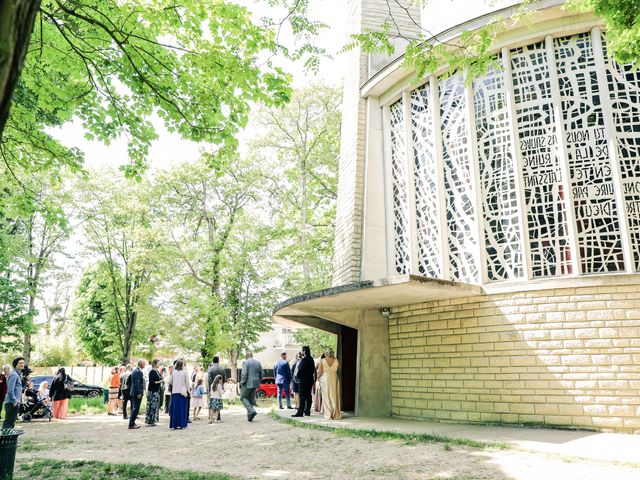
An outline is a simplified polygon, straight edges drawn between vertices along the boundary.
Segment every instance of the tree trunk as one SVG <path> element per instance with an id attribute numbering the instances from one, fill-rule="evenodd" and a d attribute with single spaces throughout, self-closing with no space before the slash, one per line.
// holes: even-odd
<path id="1" fill-rule="evenodd" d="M 307 173 L 306 158 L 303 158 L 301 172 L 301 186 L 302 190 L 301 207 L 300 230 L 300 245 L 303 257 L 303 277 L 307 291 L 311 284 L 311 278 L 308 258 L 306 233 L 307 227 L 307 206 L 308 200 L 307 183 L 307 179 L 306 177 Z"/>
<path id="2" fill-rule="evenodd" d="M 7 121 L 13 93 L 21 73 L 34 25 L 36 15 L 40 7 L 41 0 L 0 0 L 0 138 Z"/>
<path id="3" fill-rule="evenodd" d="M 29 296 L 28 322 L 27 329 L 25 329 L 23 340 L 23 350 L 22 355 L 25 359 L 25 363 L 29 364 L 31 351 L 32 350 L 31 337 L 33 332 L 34 320 L 36 313 L 35 304 L 37 287 L 38 287 L 39 272 L 40 268 L 36 265 L 29 269 L 30 272 L 28 282 L 31 290 Z"/>

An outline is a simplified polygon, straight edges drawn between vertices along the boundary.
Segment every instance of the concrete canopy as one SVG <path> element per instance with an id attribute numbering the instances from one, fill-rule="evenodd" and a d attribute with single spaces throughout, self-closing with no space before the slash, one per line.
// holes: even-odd
<path id="1" fill-rule="evenodd" d="M 313 292 L 292 298 L 280 304 L 274 309 L 273 316 L 276 322 L 287 325 L 313 327 L 336 334 L 338 338 L 337 354 L 341 362 L 343 405 L 353 405 L 353 410 L 357 415 L 372 416 L 391 416 L 389 329 L 388 317 L 382 315 L 381 309 L 430 301 L 481 295 L 481 288 L 477 286 L 411 275 L 402 275 L 373 281 L 363 281 Z M 354 400 L 347 401 L 346 396 Z"/>
<path id="2" fill-rule="evenodd" d="M 300 323 L 308 325 L 303 319 L 309 315 L 328 314 L 354 309 L 361 310 L 379 309 L 446 299 L 467 297 L 482 294 L 482 289 L 478 286 L 412 275 L 399 275 L 388 278 L 358 282 L 308 293 L 287 300 L 276 306 L 273 312 L 274 319 L 280 323 L 290 324 L 294 317 L 301 317 Z"/>

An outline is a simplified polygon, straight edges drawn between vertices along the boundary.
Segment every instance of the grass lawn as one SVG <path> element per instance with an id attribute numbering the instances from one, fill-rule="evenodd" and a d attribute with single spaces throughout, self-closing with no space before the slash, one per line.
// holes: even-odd
<path id="1" fill-rule="evenodd" d="M 69 400 L 68 413 L 81 414 L 94 414 L 105 413 L 107 410 L 107 405 L 103 401 L 102 397 L 89 399 L 90 398 L 77 397 L 73 397 Z"/>
<path id="2" fill-rule="evenodd" d="M 236 478 L 223 474 L 209 473 L 203 474 L 190 471 L 175 471 L 159 467 L 139 464 L 128 465 L 107 463 L 92 461 L 72 461 L 38 460 L 31 462 L 19 462 L 16 466 L 14 480 L 49 480 L 53 479 L 70 480 L 123 480 L 127 479 L 154 480 L 232 480 Z"/>

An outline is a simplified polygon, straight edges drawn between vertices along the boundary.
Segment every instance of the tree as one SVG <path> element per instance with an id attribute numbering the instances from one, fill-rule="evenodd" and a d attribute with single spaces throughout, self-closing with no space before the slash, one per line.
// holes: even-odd
<path id="1" fill-rule="evenodd" d="M 168 287 L 174 300 L 175 316 L 185 319 L 179 330 L 187 329 L 189 340 L 178 342 L 184 347 L 199 351 L 204 361 L 208 363 L 217 352 L 225 351 L 231 360 L 232 368 L 241 350 L 257 340 L 257 333 L 268 329 L 270 322 L 264 308 L 257 305 L 268 300 L 266 284 L 272 279 L 257 274 L 265 259 L 257 253 L 268 244 L 262 226 L 268 219 L 259 207 L 261 177 L 250 162 L 237 161 L 233 167 L 224 166 L 215 171 L 208 168 L 206 159 L 194 164 L 184 164 L 160 176 L 158 183 L 158 198 L 168 242 L 175 258 L 179 259 L 178 274 Z M 261 211 L 262 217 L 252 213 Z"/>
<path id="2" fill-rule="evenodd" d="M 252 151 L 260 163 L 266 165 L 263 169 L 271 196 L 275 231 L 281 243 L 279 257 L 285 264 L 285 289 L 289 295 L 324 288 L 330 285 L 331 275 L 330 267 L 333 248 L 333 232 L 335 220 L 335 204 L 337 197 L 337 177 L 340 140 L 340 113 L 341 95 L 338 89 L 319 85 L 313 85 L 295 92 L 290 103 L 286 107 L 263 110 L 258 117 L 265 130 L 264 134 L 252 144 Z"/>
<path id="3" fill-rule="evenodd" d="M 155 279 L 161 275 L 162 259 L 161 243 L 158 238 L 159 234 L 152 222 L 153 216 L 148 183 L 136 183 L 119 177 L 112 169 L 101 173 L 78 186 L 80 192 L 77 201 L 77 206 L 91 250 L 98 254 L 104 262 L 102 267 L 108 280 L 105 284 L 110 296 L 108 313 L 113 316 L 118 352 L 122 363 L 129 363 L 137 332 L 140 326 L 141 313 L 147 308 L 155 287 Z"/>
<path id="4" fill-rule="evenodd" d="M 55 198 L 55 190 L 45 183 L 37 194 L 40 202 L 49 204 L 39 209 L 33 209 L 24 221 L 24 233 L 26 237 L 26 250 L 23 260 L 26 271 L 24 276 L 28 293 L 28 309 L 24 335 L 22 356 L 29 362 L 32 348 L 31 337 L 35 330 L 34 320 L 37 314 L 36 305 L 36 298 L 41 295 L 42 283 L 42 274 L 50 265 L 53 255 L 68 236 L 69 230 L 61 205 L 67 198 L 66 194 Z"/>
<path id="5" fill-rule="evenodd" d="M 36 329 L 34 323 L 37 315 L 36 300 L 42 293 L 43 286 L 42 277 L 51 266 L 53 257 L 69 234 L 69 226 L 64 212 L 69 196 L 57 179 L 33 172 L 29 175 L 22 169 L 18 167 L 10 173 L 15 182 L 7 181 L 7 175 L 0 175 L 0 180 L 5 180 L 6 201 L 0 203 L 0 214 L 11 223 L 12 248 L 5 250 L 0 243 L 0 249 L 4 251 L 12 271 L 7 277 L 24 286 L 25 311 L 21 322 L 23 356 L 29 361 L 32 349 L 31 338 Z"/>
<path id="6" fill-rule="evenodd" d="M 335 352 L 337 348 L 337 335 L 314 328 L 303 328 L 295 331 L 293 335 L 296 342 L 300 344 L 309 346 L 313 355 L 318 355 L 324 353 L 329 349 L 331 349 Z"/>
<path id="7" fill-rule="evenodd" d="M 240 226 L 239 231 L 234 243 L 223 291 L 223 302 L 228 310 L 228 314 L 221 326 L 219 345 L 221 350 L 230 362 L 232 377 L 237 378 L 237 364 L 244 353 L 251 350 L 256 351 L 255 345 L 261 333 L 270 330 L 272 326 L 270 315 L 272 307 L 276 302 L 276 290 L 273 284 L 273 272 L 269 272 L 269 253 L 270 235 L 266 228 L 255 227 L 259 222 L 251 221 Z"/>
<path id="8" fill-rule="evenodd" d="M 27 289 L 26 284 L 13 275 L 13 250 L 15 246 L 14 223 L 5 217 L 0 219 L 0 352 L 17 351 L 22 345 L 24 331 L 27 318 L 25 309 L 26 305 Z"/>
<path id="9" fill-rule="evenodd" d="M 15 151 L 18 145 L 29 145 L 40 151 L 50 166 L 67 161 L 75 167 L 79 165 L 77 153 L 63 147 L 44 131 L 46 127 L 60 125 L 74 117 L 80 118 L 88 136 L 108 143 L 120 135 L 128 137 L 130 164 L 125 168 L 130 175 L 137 175 L 144 165 L 150 142 L 157 137 L 150 119 L 154 114 L 161 118 L 168 130 L 195 141 L 203 141 L 215 146 L 215 154 L 209 159 L 223 162 L 232 159 L 237 146 L 236 134 L 246 123 L 252 102 L 278 106 L 288 101 L 290 77 L 272 61 L 274 55 L 306 60 L 310 67 L 317 66 L 317 56 L 323 52 L 305 39 L 296 49 L 288 49 L 279 43 L 279 31 L 287 22 L 296 37 L 306 39 L 324 26 L 305 18 L 308 0 L 269 0 L 269 4 L 288 7 L 284 20 L 255 22 L 248 8 L 219 0 L 212 2 L 161 0 L 141 3 L 135 0 L 91 2 L 79 0 L 54 0 L 46 3 L 24 0 L 3 0 L 0 5 L 0 134 L 4 150 Z M 11 98 L 11 114 L 7 117 Z"/>
<path id="10" fill-rule="evenodd" d="M 112 271 L 107 265 L 105 261 L 101 261 L 85 270 L 78 286 L 72 311 L 72 318 L 75 328 L 75 335 L 85 353 L 96 362 L 106 364 L 115 364 L 122 360 L 122 352 L 119 348 L 117 337 L 118 331 L 116 312 L 118 306 L 114 304 L 112 292 Z M 117 279 L 119 284 L 118 288 L 121 288 L 122 278 Z"/>

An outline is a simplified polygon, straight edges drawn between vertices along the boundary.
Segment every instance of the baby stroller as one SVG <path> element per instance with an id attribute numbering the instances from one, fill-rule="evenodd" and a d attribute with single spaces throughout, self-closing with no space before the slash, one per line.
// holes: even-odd
<path id="1" fill-rule="evenodd" d="M 50 406 L 45 401 L 45 399 L 39 399 L 37 391 L 30 389 L 25 389 L 22 396 L 22 401 L 19 412 L 23 421 L 29 422 L 33 419 L 46 418 L 50 421 L 52 420 L 52 412 Z"/>

